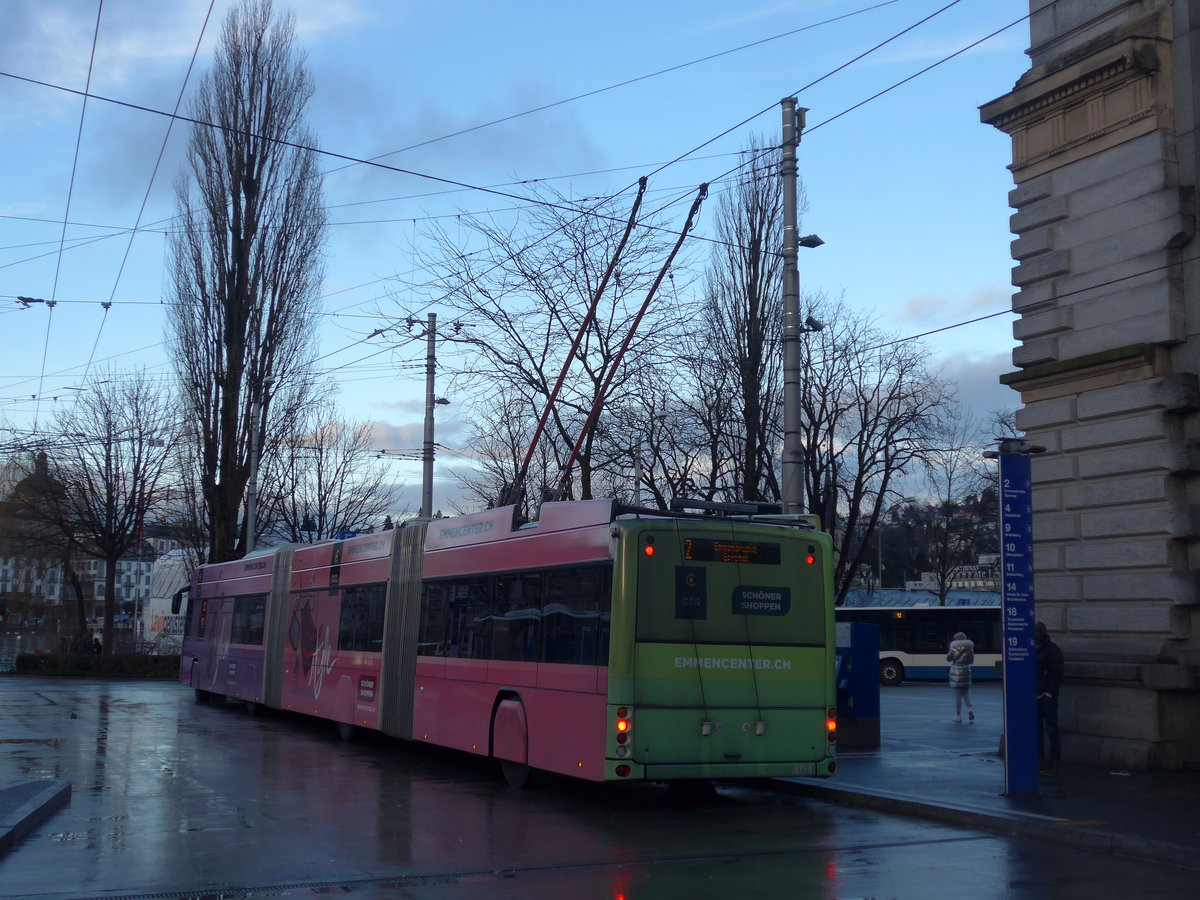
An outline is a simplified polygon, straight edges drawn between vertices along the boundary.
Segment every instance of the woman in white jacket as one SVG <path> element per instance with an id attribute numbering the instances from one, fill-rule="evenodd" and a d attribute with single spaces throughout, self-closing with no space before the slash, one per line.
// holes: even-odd
<path id="1" fill-rule="evenodd" d="M 955 713 L 954 722 L 962 723 L 962 707 L 966 705 L 969 721 L 973 722 L 975 718 L 970 697 L 970 688 L 972 679 L 971 668 L 974 662 L 974 643 L 961 631 L 955 634 L 946 657 L 950 663 L 949 680 L 955 699 Z"/>

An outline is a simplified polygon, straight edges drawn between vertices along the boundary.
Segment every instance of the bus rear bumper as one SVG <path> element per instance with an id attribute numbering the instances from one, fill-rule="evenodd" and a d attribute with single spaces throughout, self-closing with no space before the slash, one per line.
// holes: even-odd
<path id="1" fill-rule="evenodd" d="M 814 762 L 738 763 L 697 763 L 659 764 L 643 766 L 612 760 L 606 760 L 606 780 L 621 781 L 639 780 L 656 781 L 790 777 L 831 777 L 836 769 L 835 759 L 830 756 Z M 631 769 L 628 775 L 620 775 L 617 770 L 621 764 Z"/>

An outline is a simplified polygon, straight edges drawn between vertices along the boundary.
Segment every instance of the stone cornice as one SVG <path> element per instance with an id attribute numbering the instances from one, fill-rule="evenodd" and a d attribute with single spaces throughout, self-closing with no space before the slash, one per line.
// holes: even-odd
<path id="1" fill-rule="evenodd" d="M 1051 386 L 1125 373 L 1133 377 L 1150 375 L 1158 369 L 1162 350 L 1158 345 L 1141 343 L 1116 348 L 1070 359 L 1044 363 L 1001 375 L 999 379 L 1001 383 L 1021 392 L 1047 388 Z"/>
<path id="2" fill-rule="evenodd" d="M 1078 102 L 1078 95 L 1083 92 L 1090 93 L 1159 71 L 1162 67 L 1158 52 L 1158 39 L 1132 36 L 1072 65 L 1044 76 L 980 107 L 981 120 L 1009 134 L 1032 118 L 1043 116 L 1058 109 Z"/>
<path id="3" fill-rule="evenodd" d="M 1169 68 L 1169 44 L 1152 37 L 1129 37 L 1095 52 L 1077 62 L 1020 85 L 1010 93 L 980 108 L 982 120 L 1013 136 L 1013 161 L 1011 168 L 1018 183 L 1160 129 L 1172 129 Z"/>

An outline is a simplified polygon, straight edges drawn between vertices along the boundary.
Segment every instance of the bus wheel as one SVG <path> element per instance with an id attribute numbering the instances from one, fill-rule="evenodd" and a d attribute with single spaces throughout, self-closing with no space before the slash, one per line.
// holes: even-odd
<path id="1" fill-rule="evenodd" d="M 355 736 L 356 730 L 354 725 L 346 723 L 338 723 L 338 731 L 340 739 L 345 742 L 349 742 L 353 740 Z"/>
<path id="2" fill-rule="evenodd" d="M 893 658 L 880 661 L 880 680 L 881 684 L 891 686 L 900 684 L 904 679 L 905 675 L 905 671 L 902 663 Z"/>
<path id="3" fill-rule="evenodd" d="M 533 786 L 533 771 L 528 765 L 505 760 L 500 760 L 501 769 L 505 780 L 509 786 L 515 789 L 520 789 Z"/>
<path id="4" fill-rule="evenodd" d="M 257 717 L 261 715 L 263 710 L 262 704 L 248 699 L 245 703 L 246 711 L 250 717 Z"/>

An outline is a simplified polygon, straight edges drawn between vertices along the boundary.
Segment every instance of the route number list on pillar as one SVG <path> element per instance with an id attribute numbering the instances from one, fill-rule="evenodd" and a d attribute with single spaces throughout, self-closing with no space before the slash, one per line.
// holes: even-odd
<path id="1" fill-rule="evenodd" d="M 1005 794 L 1038 794 L 1036 740 L 1036 654 L 1034 640 L 1034 613 L 1031 467 L 1029 455 L 999 453 L 1003 640 L 1005 739 Z"/>

